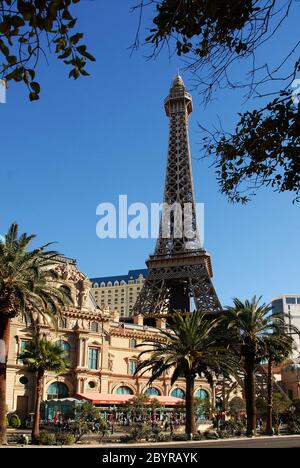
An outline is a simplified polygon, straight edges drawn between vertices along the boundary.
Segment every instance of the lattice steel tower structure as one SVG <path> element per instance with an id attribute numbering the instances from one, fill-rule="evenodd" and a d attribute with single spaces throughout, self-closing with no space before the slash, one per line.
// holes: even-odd
<path id="1" fill-rule="evenodd" d="M 195 203 L 188 133 L 188 122 L 189 116 L 192 111 L 192 97 L 186 90 L 182 78 L 178 75 L 171 86 L 169 94 L 164 102 L 166 113 L 170 121 L 168 156 L 163 207 L 159 233 L 154 254 L 150 256 L 146 263 L 148 270 L 148 276 L 133 309 L 133 314 L 142 314 L 149 317 L 155 317 L 176 311 L 189 311 L 193 306 L 190 301 L 194 300 L 194 307 L 208 313 L 216 313 L 222 309 L 211 280 L 212 274 L 212 268 L 210 256 L 200 245 L 197 227 Z"/>

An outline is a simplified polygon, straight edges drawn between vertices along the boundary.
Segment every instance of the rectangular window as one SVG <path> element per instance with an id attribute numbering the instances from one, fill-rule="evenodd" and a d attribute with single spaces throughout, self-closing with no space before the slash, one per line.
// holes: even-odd
<path id="1" fill-rule="evenodd" d="M 89 348 L 88 353 L 88 365 L 89 369 L 96 370 L 98 369 L 98 353 L 99 355 L 98 349 L 94 348 Z"/>
<path id="2" fill-rule="evenodd" d="M 30 341 L 29 340 L 25 340 L 21 339 L 19 345 L 19 354 L 23 353 L 28 347 L 30 343 Z M 19 358 L 18 361 L 18 363 L 22 364 L 22 362 Z"/>
<path id="3" fill-rule="evenodd" d="M 128 366 L 128 374 L 133 375 L 135 373 L 137 366 L 137 362 L 135 361 L 129 361 Z"/>
<path id="4" fill-rule="evenodd" d="M 296 298 L 294 297 L 290 297 L 286 298 L 286 304 L 296 304 Z"/>

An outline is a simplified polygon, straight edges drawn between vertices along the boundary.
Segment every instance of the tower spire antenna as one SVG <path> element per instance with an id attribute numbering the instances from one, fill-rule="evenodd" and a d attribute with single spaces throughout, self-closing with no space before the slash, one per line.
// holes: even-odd
<path id="1" fill-rule="evenodd" d="M 160 225 L 159 236 L 156 243 L 155 252 L 146 262 L 148 269 L 148 276 L 140 293 L 133 309 L 133 314 L 142 314 L 149 317 L 155 317 L 176 311 L 190 311 L 193 299 L 195 309 L 208 313 L 216 313 L 222 309 L 211 280 L 212 270 L 210 255 L 205 251 L 199 240 L 196 216 L 196 210 L 188 132 L 188 118 L 192 111 L 192 97 L 186 90 L 182 79 L 178 74 L 174 80 L 169 93 L 164 102 L 166 114 L 170 120 L 169 143 L 163 207 Z"/>

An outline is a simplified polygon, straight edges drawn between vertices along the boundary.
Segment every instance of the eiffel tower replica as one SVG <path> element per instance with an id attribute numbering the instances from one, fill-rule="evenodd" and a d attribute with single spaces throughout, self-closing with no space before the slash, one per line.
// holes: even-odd
<path id="1" fill-rule="evenodd" d="M 133 315 L 142 314 L 150 319 L 169 315 L 176 311 L 190 311 L 193 307 L 204 312 L 208 314 L 214 314 L 223 310 L 220 303 L 211 280 L 212 270 L 210 255 L 201 247 L 197 227 L 195 203 L 190 152 L 188 134 L 188 119 L 192 109 L 192 97 L 186 90 L 182 78 L 178 75 L 171 86 L 169 94 L 164 102 L 165 110 L 170 122 L 168 156 L 163 206 L 159 232 L 154 255 L 150 255 L 146 263 L 148 270 L 148 275 L 133 309 Z M 176 206 L 178 210 L 169 211 L 166 207 Z M 188 214 L 185 216 L 185 207 L 189 207 Z M 189 230 L 181 227 L 189 225 Z M 178 227 L 178 218 L 181 222 Z M 165 215 L 164 210 L 169 212 Z"/>

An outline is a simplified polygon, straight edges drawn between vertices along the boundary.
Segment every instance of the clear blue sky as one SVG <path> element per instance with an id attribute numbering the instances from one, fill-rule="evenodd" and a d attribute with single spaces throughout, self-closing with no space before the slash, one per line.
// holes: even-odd
<path id="1" fill-rule="evenodd" d="M 74 81 L 67 78 L 68 71 L 54 60 L 40 65 L 38 77 L 42 85 L 41 100 L 30 104 L 23 86 L 12 84 L 7 92 L 7 105 L 0 105 L 1 139 L 0 233 L 4 233 L 11 221 L 18 221 L 21 230 L 37 234 L 39 243 L 58 241 L 57 248 L 66 255 L 77 259 L 79 268 L 91 277 L 126 273 L 128 269 L 143 268 L 148 254 L 154 250 L 155 240 L 99 240 L 96 235 L 96 206 L 102 202 L 117 202 L 119 194 L 127 194 L 130 202 L 161 202 L 167 154 L 168 120 L 163 111 L 163 98 L 167 95 L 171 80 L 182 63 L 176 57 L 170 61 L 165 52 L 155 61 L 146 61 L 147 51 L 143 48 L 131 56 L 128 48 L 133 40 L 138 19 L 128 11 L 132 1 L 117 0 L 113 2 L 85 1 L 79 9 L 80 14 L 79 29 L 86 32 L 86 42 L 98 61 L 88 66 L 91 76 Z M 212 256 L 215 286 L 223 304 L 229 304 L 234 296 L 244 298 L 262 294 L 267 302 L 276 294 L 300 292 L 299 275 L 300 262 L 299 241 L 300 222 L 299 205 L 292 205 L 290 196 L 275 194 L 265 189 L 247 206 L 230 205 L 224 196 L 219 193 L 214 172 L 207 161 L 198 161 L 201 138 L 198 128 L 198 121 L 210 128 L 220 117 L 226 129 L 232 130 L 237 120 L 237 112 L 245 110 L 254 103 L 245 103 L 240 92 L 218 91 L 210 105 L 204 107 L 200 96 L 193 91 L 194 109 L 190 122 L 190 137 L 196 198 L 205 204 L 205 246 Z M 296 5 L 288 26 L 282 29 L 280 38 L 274 43 L 267 46 L 260 56 L 276 60 L 292 42 L 290 31 L 297 31 L 300 6 Z M 239 64 L 233 71 L 237 79 L 242 79 L 243 65 Z M 190 75 L 183 73 L 187 88 L 191 87 Z"/>

